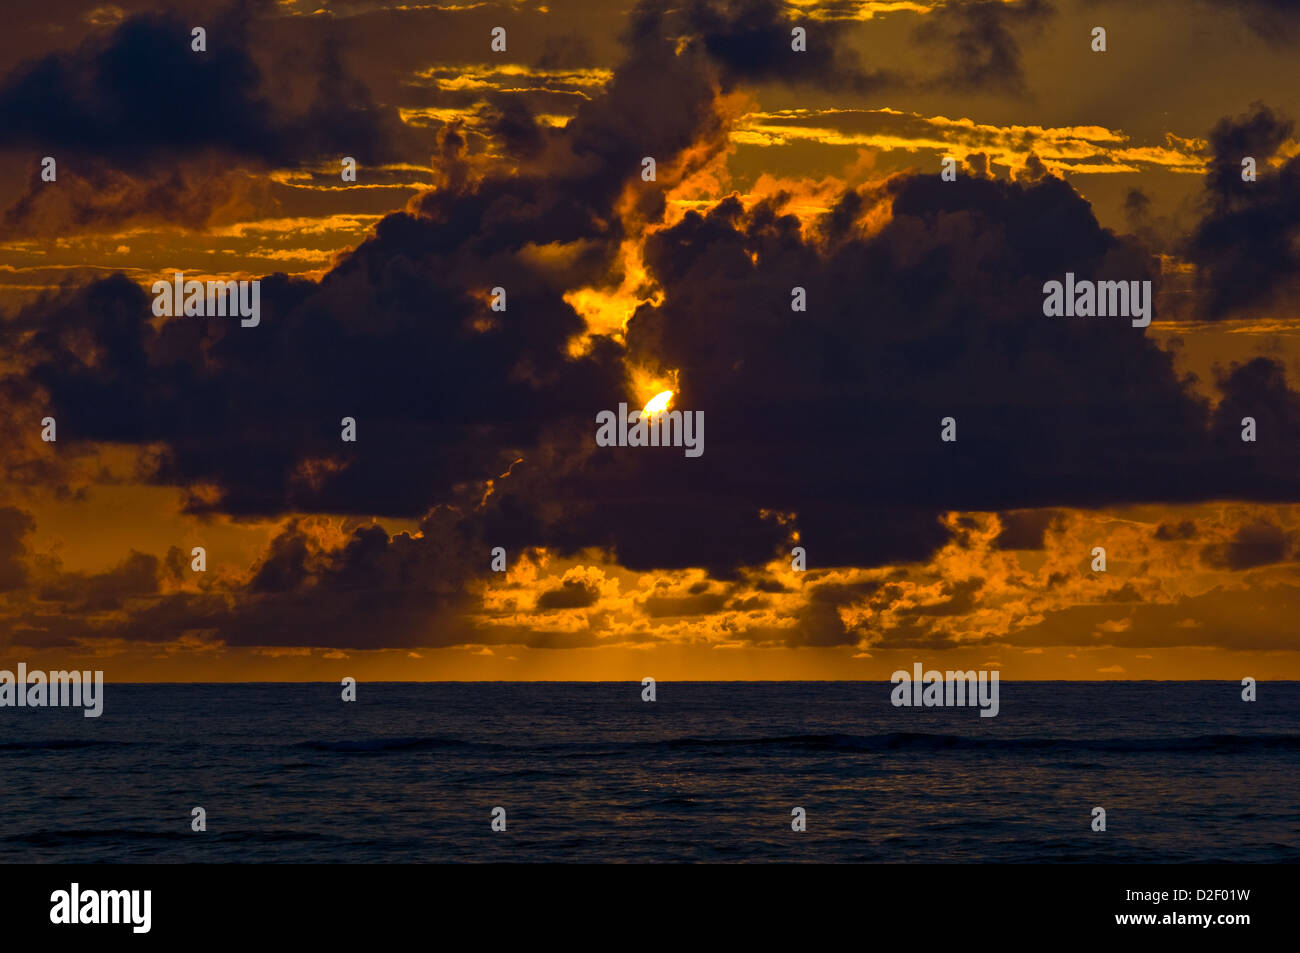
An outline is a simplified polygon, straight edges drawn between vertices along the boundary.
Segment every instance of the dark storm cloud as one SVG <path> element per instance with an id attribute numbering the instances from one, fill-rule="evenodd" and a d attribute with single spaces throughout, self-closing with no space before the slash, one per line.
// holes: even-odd
<path id="1" fill-rule="evenodd" d="M 681 17 L 684 32 L 695 39 L 722 68 L 724 86 L 771 81 L 811 85 L 824 89 L 867 93 L 901 80 L 890 72 L 864 68 L 857 53 L 845 44 L 842 26 L 831 22 L 813 21 L 787 13 L 787 6 L 774 0 L 691 0 L 685 5 L 672 11 Z M 801 27 L 806 31 L 806 52 L 792 50 L 792 28 Z M 640 7 L 645 10 L 669 5 L 644 3 Z"/>
<path id="2" fill-rule="evenodd" d="M 217 209 L 245 204 L 267 205 L 269 184 L 262 176 L 269 168 L 297 167 L 349 155 L 363 165 L 423 158 L 432 142 L 428 132 L 405 126 L 394 106 L 376 106 L 366 86 L 349 73 L 340 51 L 344 38 L 303 29 L 294 38 L 295 56 L 256 56 L 273 3 L 245 3 L 184 20 L 173 14 L 141 13 L 90 35 L 75 49 L 53 52 L 15 66 L 0 82 L 0 147 L 28 181 L 26 188 L 4 213 L 5 232 L 22 235 L 64 233 L 69 229 L 109 230 L 126 222 L 166 222 L 201 230 Z M 40 156 L 57 159 L 58 189 L 41 179 Z M 207 50 L 191 50 L 191 23 L 206 25 Z M 310 84 L 299 83 L 302 75 L 316 77 Z"/>
<path id="3" fill-rule="evenodd" d="M 1201 552 L 1201 558 L 1209 566 L 1219 569 L 1242 570 L 1281 562 L 1294 557 L 1300 537 L 1266 520 L 1258 520 L 1253 523 L 1239 527 L 1230 541 L 1206 546 Z"/>
<path id="4" fill-rule="evenodd" d="M 1294 132 L 1294 123 L 1258 102 L 1247 114 L 1219 121 L 1210 136 L 1212 156 L 1205 183 L 1205 214 L 1190 239 L 1187 257 L 1199 267 L 1205 288 L 1207 317 L 1226 317 L 1253 306 L 1267 305 L 1285 293 L 1293 299 L 1300 291 L 1300 156 L 1294 156 L 1274 168 L 1268 163 Z M 1243 158 L 1252 157 L 1257 165 L 1257 181 L 1242 181 Z"/>
<path id="5" fill-rule="evenodd" d="M 738 635 L 751 643 L 765 645 L 781 645 L 787 647 L 831 647 L 855 645 L 862 634 L 847 627 L 840 613 L 841 608 L 857 600 L 879 594 L 878 598 L 886 600 L 896 593 L 896 588 L 884 593 L 880 581 L 868 580 L 850 583 L 834 582 L 821 582 L 824 574 L 810 570 L 804 603 L 793 611 L 794 626 L 788 627 L 767 628 L 761 627 L 742 630 Z"/>
<path id="6" fill-rule="evenodd" d="M 826 220 L 827 241 L 819 245 L 801 232 L 798 221 L 767 205 L 746 212 L 732 199 L 651 237 L 646 263 L 666 292 L 662 306 L 641 308 L 628 329 L 632 356 L 680 371 L 679 407 L 706 409 L 710 449 L 695 468 L 694 492 L 794 512 L 811 564 L 873 565 L 901 558 L 923 559 L 948 537 L 936 521 L 940 512 L 1227 497 L 1283 499 L 1300 493 L 1300 441 L 1294 438 L 1300 410 L 1279 366 L 1263 359 L 1233 370 L 1224 380 L 1225 399 L 1213 412 L 1175 372 L 1171 356 L 1123 319 L 1055 319 L 1042 316 L 1042 283 L 1070 272 L 1097 277 L 1160 280 L 1154 263 L 1140 248 L 1098 226 L 1087 203 L 1064 182 L 1050 177 L 1029 183 L 967 178 L 944 184 L 934 175 L 891 179 L 892 221 L 870 237 L 850 235 L 839 213 L 864 201 L 843 202 Z M 1268 449 L 1240 441 L 1240 418 L 1248 413 L 1268 421 Z M 808 313 L 790 314 L 790 288 L 807 288 Z M 940 442 L 940 420 L 950 415 L 957 420 L 957 443 Z M 1027 543 L 1042 538 L 1034 526 L 1023 534 Z"/>
<path id="7" fill-rule="evenodd" d="M 1144 600 L 1141 594 L 1131 581 L 1099 594 L 1091 601 L 1110 604 L 1121 603 L 1143 602 Z"/>
<path id="8" fill-rule="evenodd" d="M 1195 539 L 1198 534 L 1196 524 L 1190 520 L 1185 520 L 1176 524 L 1168 523 L 1161 523 L 1153 534 L 1154 538 L 1162 541 L 1185 540 Z"/>
<path id="9" fill-rule="evenodd" d="M 579 580 L 566 580 L 558 587 L 541 593 L 536 606 L 540 610 L 555 610 L 588 608 L 597 602 L 600 594 L 598 589 Z"/>
<path id="10" fill-rule="evenodd" d="M 1021 56 L 1021 37 L 1035 35 L 1055 12 L 1047 0 L 953 0 L 930 9 L 913 32 L 918 43 L 937 52 L 948 67 L 926 80 L 894 70 L 870 67 L 848 43 L 850 26 L 836 20 L 834 7 L 822 11 L 832 17 L 810 20 L 799 10 L 773 0 L 693 0 L 682 7 L 644 1 L 641 10 L 665 9 L 666 23 L 678 25 L 721 67 L 724 89 L 739 84 L 777 81 L 863 95 L 887 89 L 935 86 L 1023 95 L 1026 91 Z M 806 32 L 806 53 L 791 50 L 792 28 L 801 26 Z"/>
<path id="11" fill-rule="evenodd" d="M 350 649 L 463 644 L 471 640 L 483 641 L 461 621 L 468 571 L 461 554 L 469 548 L 455 525 L 455 515 L 444 511 L 432 514 L 420 523 L 421 537 L 400 533 L 390 538 L 378 525 L 356 527 L 339 549 L 325 551 L 297 521 L 288 525 L 253 570 L 250 582 L 237 588 L 152 595 L 157 592 L 157 561 L 137 554 L 105 575 L 59 574 L 31 600 L 21 629 L 0 621 L 0 632 L 15 644 L 45 647 L 70 645 L 80 640 L 109 638 L 146 642 L 170 641 L 186 631 L 233 646 L 312 646 Z M 142 595 L 126 612 L 100 618 L 83 610 L 115 609 Z M 55 607 L 73 606 L 79 613 L 61 620 Z"/>
<path id="12" fill-rule="evenodd" d="M 30 326 L 31 378 L 49 391 L 62 440 L 167 444 L 156 478 L 181 485 L 214 482 L 224 491 L 216 507 L 239 515 L 309 510 L 417 516 L 464 481 L 485 479 L 508 469 L 516 449 L 534 444 L 543 415 L 593 406 L 616 388 L 622 372 L 597 360 L 568 361 L 559 351 L 568 335 L 582 329 L 575 314 L 521 266 L 510 270 L 510 309 L 494 329 L 475 331 L 470 320 L 487 314 L 486 300 L 472 301 L 461 288 L 442 286 L 437 274 L 470 274 L 431 250 L 423 263 L 381 250 L 389 242 L 437 244 L 440 229 L 425 221 L 398 215 L 385 221 L 349 264 L 332 273 L 320 285 L 278 277 L 263 279 L 261 325 L 245 329 L 229 319 L 173 320 L 156 332 L 147 321 L 151 300 L 140 287 L 121 277 L 109 278 L 18 315 L 18 327 Z M 357 420 L 357 444 L 341 443 L 341 418 Z M 67 345 L 88 343 L 88 352 Z"/>
<path id="13" fill-rule="evenodd" d="M 950 0 L 926 15 L 915 31 L 915 37 L 920 43 L 942 48 L 948 65 L 933 82 L 940 86 L 966 91 L 987 91 L 1024 95 L 1028 92 L 1021 62 L 1021 35 L 1035 35 L 1054 14 L 1054 8 L 1044 0 L 1019 0 L 1009 3 L 998 0 Z"/>
<path id="14" fill-rule="evenodd" d="M 49 389 L 67 439 L 166 444 L 157 478 L 178 484 L 213 483 L 222 488 L 219 509 L 249 515 L 299 509 L 418 515 L 463 484 L 503 473 L 522 449 L 536 446 L 543 424 L 589 418 L 597 407 L 623 396 L 621 354 L 600 339 L 586 359 L 569 359 L 566 343 L 585 326 L 561 296 L 570 287 L 605 279 L 623 233 L 614 205 L 644 154 L 653 150 L 663 164 L 700 141 L 722 142 L 722 125 L 712 109 L 711 67 L 699 55 L 676 55 L 671 38 L 654 34 L 651 17 L 637 23 L 635 45 L 604 96 L 584 106 L 564 131 L 550 131 L 539 172 L 474 180 L 463 164 L 463 142 L 450 133 L 442 137 L 450 187 L 425 194 L 411 213 L 393 214 L 318 285 L 277 276 L 262 280 L 262 324 L 252 330 L 212 321 L 170 321 L 157 331 L 148 322 L 149 296 L 119 276 L 41 303 L 18 317 L 14 328 L 30 331 L 31 379 Z M 561 274 L 529 258 L 526 250 L 553 243 L 576 249 Z M 342 416 L 358 419 L 360 454 L 338 441 Z M 508 311 L 489 312 L 487 291 L 500 283 L 508 288 Z M 662 208 L 662 190 L 652 189 L 642 210 L 652 215 Z M 508 117 L 530 136 L 524 116 Z"/>
<path id="15" fill-rule="evenodd" d="M 1300 395 L 1288 385 L 1284 364 L 1267 358 L 1257 357 L 1243 364 L 1234 364 L 1217 382 L 1224 396 L 1216 408 L 1211 425 L 1213 442 L 1217 449 L 1212 465 L 1224 486 L 1224 497 L 1234 488 L 1248 489 L 1243 495 L 1248 498 L 1275 501 L 1297 500 L 1297 470 L 1300 463 Z M 1247 417 L 1254 418 L 1256 441 L 1241 440 Z"/>
<path id="16" fill-rule="evenodd" d="M 3 223 L 6 233 L 22 237 L 47 234 L 64 235 L 70 228 L 106 231 L 127 223 L 164 222 L 202 231 L 222 206 L 257 191 L 265 192 L 265 185 L 246 172 L 222 167 L 219 161 L 208 160 L 186 161 L 152 175 L 133 175 L 111 167 L 96 159 L 58 166 L 58 191 L 51 190 L 41 178 L 41 166 L 32 161 L 25 191 L 4 211 Z"/>
<path id="17" fill-rule="evenodd" d="M 107 34 L 94 34 L 73 51 L 53 53 L 19 66 L 0 82 L 0 148 L 34 149 L 59 157 L 84 156 L 135 170 L 172 164 L 177 157 L 211 151 L 281 165 L 293 165 L 324 155 L 367 153 L 363 158 L 377 162 L 392 156 L 394 139 L 405 134 L 395 112 L 371 105 L 364 87 L 344 74 L 335 48 L 327 44 L 319 53 L 319 62 L 303 63 L 321 76 L 315 99 L 304 110 L 286 114 L 268 93 L 264 76 L 251 57 L 249 10 L 239 6 L 207 23 L 207 52 L 191 50 L 191 24 L 168 14 L 143 14 L 127 19 Z"/>
<path id="18" fill-rule="evenodd" d="M 796 628 L 783 639 L 785 646 L 828 647 L 854 645 L 858 640 L 858 636 L 848 630 L 840 614 L 838 601 L 832 596 L 819 590 L 814 590 L 807 602 L 795 611 Z"/>
<path id="19" fill-rule="evenodd" d="M 1059 526 L 1062 521 L 1062 515 L 1059 511 L 1049 510 L 1028 510 L 1024 511 L 1012 511 L 999 514 L 1002 529 L 995 541 L 997 548 L 1005 550 L 1041 550 L 1045 548 L 1045 534 L 1048 529 Z"/>
<path id="20" fill-rule="evenodd" d="M 418 516 L 439 500 L 475 505 L 487 479 L 506 472 L 520 455 L 545 481 L 546 453 L 557 453 L 556 470 L 591 449 L 590 422 L 596 409 L 625 397 L 621 351 L 599 338 L 586 358 L 570 359 L 566 343 L 585 326 L 561 296 L 568 288 L 605 279 L 623 233 L 614 204 L 651 149 L 665 165 L 680 151 L 706 140 L 722 145 L 722 125 L 712 109 L 712 67 L 699 54 L 676 55 L 672 41 L 641 22 L 627 61 L 604 96 L 584 106 L 565 131 L 549 131 L 539 172 L 475 179 L 463 164 L 463 140 L 449 133 L 442 137 L 450 187 L 426 194 L 411 213 L 393 214 L 319 284 L 273 276 L 262 280 L 262 324 L 249 330 L 221 320 L 174 320 L 153 328 L 148 295 L 120 275 L 42 302 L 18 316 L 10 330 L 24 335 L 32 382 L 47 390 L 67 447 L 90 441 L 164 445 L 154 477 L 167 483 L 217 486 L 217 499 L 196 492 L 191 505 L 247 516 L 298 510 Z M 766 557 L 780 532 L 755 522 L 748 504 L 732 507 L 736 530 L 691 553 L 679 549 L 703 528 L 725 528 L 727 521 L 704 500 L 644 533 L 645 508 L 634 461 L 621 461 L 634 490 L 569 525 L 549 504 L 567 492 L 536 496 L 497 494 L 478 518 L 492 545 L 607 545 L 625 555 L 628 566 L 687 561 L 724 568 Z M 303 544 L 291 535 L 277 542 L 249 585 L 257 603 L 273 608 L 293 594 L 326 592 L 319 582 L 332 557 L 309 573 Z M 528 249 L 559 242 L 575 250 L 558 275 L 529 257 Z M 500 282 L 508 288 L 508 311 L 488 311 L 487 291 Z M 338 440 L 343 415 L 357 418 L 359 438 L 355 447 Z M 664 199 L 656 188 L 643 209 L 656 215 Z M 441 539 L 400 545 L 411 552 L 445 544 Z M 532 137 L 522 116 L 506 116 Z M 585 502 L 601 497 L 585 487 Z M 677 502 L 671 488 L 659 497 Z"/>
<path id="21" fill-rule="evenodd" d="M 185 612 L 186 624 L 168 629 L 164 635 L 155 629 L 137 635 L 133 617 L 156 610 L 161 580 L 160 561 L 156 556 L 132 550 L 120 563 L 102 572 L 65 571 L 57 559 L 46 555 L 35 556 L 25 548 L 21 537 L 36 526 L 30 515 L 8 507 L 0 509 L 0 592 L 6 592 L 4 612 L 0 614 L 0 645 L 36 647 L 71 647 L 87 640 L 106 637 L 157 641 L 173 639 L 198 616 L 192 607 Z"/>
<path id="22" fill-rule="evenodd" d="M 296 521 L 273 539 L 268 551 L 254 573 L 247 587 L 251 593 L 267 593 L 288 592 L 300 588 L 307 582 L 311 575 L 308 565 L 310 550 L 308 539 L 299 529 Z"/>
<path id="23" fill-rule="evenodd" d="M 121 609 L 128 599 L 155 594 L 159 587 L 159 559 L 153 555 L 133 551 L 120 564 L 103 573 L 61 573 L 37 588 L 36 597 L 41 601 L 58 603 L 68 609 L 77 612 L 99 612 Z"/>
<path id="24" fill-rule="evenodd" d="M 624 399 L 619 349 L 603 339 L 580 361 L 566 356 L 563 343 L 582 326 L 551 286 L 512 253 L 530 234 L 545 240 L 590 234 L 592 209 L 561 188 L 524 190 L 511 179 L 426 199 L 424 215 L 395 215 L 321 284 L 267 280 L 262 327 L 214 332 L 211 322 L 177 319 L 156 331 L 139 319 L 148 307 L 143 291 L 122 279 L 108 279 L 21 320 L 31 328 L 36 380 L 51 391 L 65 438 L 166 444 L 159 479 L 221 486 L 215 508 L 240 514 L 309 510 L 417 515 L 438 501 L 459 501 L 484 546 L 548 546 L 563 554 L 604 546 L 629 569 L 698 566 L 727 579 L 778 554 L 790 530 L 763 511 L 793 513 L 811 566 L 876 565 L 925 559 L 951 538 L 939 517 L 948 510 L 1111 504 L 1155 499 L 1280 498 L 1297 491 L 1297 403 L 1278 366 L 1262 358 L 1225 376 L 1225 399 L 1213 414 L 1175 374 L 1171 358 L 1125 320 L 1043 318 L 1041 283 L 1068 270 L 1100 276 L 1157 278 L 1141 251 L 1099 227 L 1077 192 L 1052 177 L 1029 183 L 898 176 L 877 196 L 893 202 L 893 221 L 868 238 L 856 235 L 840 213 L 865 201 L 847 198 L 828 219 L 823 243 L 770 203 L 747 212 L 732 198 L 651 238 L 646 264 L 665 291 L 663 306 L 642 308 L 628 330 L 632 359 L 680 371 L 679 408 L 705 411 L 707 453 L 689 460 L 675 448 L 595 448 L 594 413 Z M 484 288 L 509 273 L 509 311 L 497 314 L 432 276 L 451 274 Z M 256 578 L 258 591 L 301 587 L 292 552 L 276 553 Z M 1269 451 L 1241 442 L 1239 420 L 1248 410 L 1260 421 Z M 358 418 L 359 443 L 340 444 L 337 420 L 345 414 Z M 809 289 L 809 312 L 793 316 L 789 291 L 797 283 Z M 940 419 L 957 418 L 958 443 L 939 441 Z M 480 483 L 511 468 L 482 506 Z M 475 318 L 492 318 L 496 329 L 473 330 Z"/>
<path id="25" fill-rule="evenodd" d="M 678 597 L 659 595 L 652 596 L 645 601 L 643 608 L 650 618 L 674 617 L 712 614 L 722 609 L 727 603 L 727 596 L 723 593 L 704 592 Z"/>
<path id="26" fill-rule="evenodd" d="M 942 589 L 943 599 L 940 603 L 923 604 L 908 608 L 902 608 L 895 610 L 902 617 L 941 617 L 965 615 L 977 605 L 976 597 L 985 584 L 983 579 L 973 578 L 954 583 L 944 582 Z"/>
<path id="27" fill-rule="evenodd" d="M 509 155 L 530 159 L 536 158 L 545 147 L 545 138 L 532 113 L 523 101 L 515 97 L 502 97 L 499 103 L 493 110 L 489 119 L 491 133 Z"/>

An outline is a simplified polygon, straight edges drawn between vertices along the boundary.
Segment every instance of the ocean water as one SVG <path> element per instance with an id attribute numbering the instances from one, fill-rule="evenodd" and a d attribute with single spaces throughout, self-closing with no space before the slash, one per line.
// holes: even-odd
<path id="1" fill-rule="evenodd" d="M 344 703 L 335 684 L 106 685 L 103 717 L 87 720 L 78 709 L 0 709 L 0 861 L 9 862 L 1143 862 L 1283 862 L 1300 860 L 1300 683 L 1261 683 L 1257 703 L 1241 702 L 1239 685 L 1228 682 L 1001 683 L 999 716 L 981 719 L 977 708 L 894 708 L 886 683 L 843 682 L 659 683 L 656 703 L 642 703 L 638 683 L 361 683 L 356 703 Z M 507 832 L 491 831 L 491 811 L 498 804 L 507 811 Z M 206 808 L 207 832 L 191 832 L 192 807 Z M 1090 830 L 1094 805 L 1107 810 L 1107 831 Z M 791 809 L 807 812 L 807 831 L 791 831 Z"/>

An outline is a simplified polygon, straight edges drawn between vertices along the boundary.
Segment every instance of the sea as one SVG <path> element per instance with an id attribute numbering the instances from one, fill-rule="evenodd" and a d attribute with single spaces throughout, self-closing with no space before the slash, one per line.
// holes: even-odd
<path id="1" fill-rule="evenodd" d="M 1243 702 L 1238 682 L 1002 682 L 998 716 L 983 718 L 977 707 L 894 708 L 888 682 L 658 682 L 654 702 L 643 701 L 640 682 L 359 683 L 355 701 L 344 702 L 339 684 L 105 684 L 103 716 L 85 719 L 80 708 L 0 708 L 0 863 L 721 863 L 1271 863 L 1300 861 L 1300 682 L 1260 682 L 1256 702 Z M 1105 810 L 1105 830 L 1096 830 L 1095 807 Z M 206 830 L 192 829 L 201 806 Z"/>

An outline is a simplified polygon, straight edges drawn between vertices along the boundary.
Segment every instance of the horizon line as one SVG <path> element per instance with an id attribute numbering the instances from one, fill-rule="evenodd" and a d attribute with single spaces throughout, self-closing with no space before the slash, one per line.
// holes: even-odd
<path id="1" fill-rule="evenodd" d="M 627 684 L 641 686 L 643 681 L 635 679 L 382 679 L 370 680 L 357 678 L 358 684 L 575 684 Z M 865 683 L 895 685 L 890 679 L 664 679 L 655 678 L 656 685 L 675 684 L 843 684 Z M 124 685 L 160 685 L 183 686 L 206 685 L 328 685 L 337 687 L 342 680 L 275 680 L 263 679 L 251 680 L 159 681 L 113 681 L 105 678 L 103 684 Z M 1000 683 L 1015 683 L 1108 684 L 1112 683 L 1141 684 L 1205 682 L 1241 685 L 1240 679 L 1198 678 L 1174 679 L 1015 679 L 999 678 Z M 1255 683 L 1286 684 L 1300 684 L 1300 679 L 1267 679 L 1255 678 Z"/>

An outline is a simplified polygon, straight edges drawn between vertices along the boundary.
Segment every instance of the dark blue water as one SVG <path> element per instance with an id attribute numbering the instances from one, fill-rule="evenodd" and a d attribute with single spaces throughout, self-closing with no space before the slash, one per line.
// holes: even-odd
<path id="1" fill-rule="evenodd" d="M 1243 703 L 1236 683 L 1002 683 L 1000 715 L 981 719 L 976 708 L 893 708 L 887 683 L 660 683 L 656 703 L 643 703 L 636 683 L 362 683 L 352 704 L 332 684 L 106 685 L 104 716 L 87 720 L 78 709 L 0 709 L 0 861 L 12 862 L 824 861 L 1171 862 L 1275 862 L 1300 860 L 1300 683 L 1262 683 L 1257 703 Z M 206 808 L 208 831 L 191 832 L 191 807 Z M 808 831 L 790 831 L 793 806 L 806 808 Z M 506 807 L 507 832 L 491 831 L 491 810 Z M 1107 831 L 1090 830 L 1093 806 L 1107 811 Z"/>

